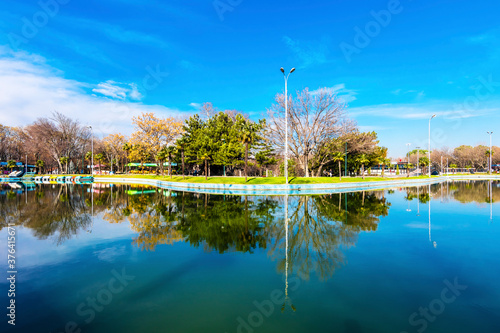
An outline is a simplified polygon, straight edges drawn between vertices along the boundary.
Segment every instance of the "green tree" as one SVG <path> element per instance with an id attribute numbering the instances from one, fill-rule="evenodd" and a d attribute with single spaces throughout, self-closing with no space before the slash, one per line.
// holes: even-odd
<path id="1" fill-rule="evenodd" d="M 262 150 L 258 151 L 255 155 L 255 157 L 257 164 L 261 170 L 261 177 L 263 174 L 263 168 L 267 168 L 269 166 L 274 165 L 277 163 L 277 159 L 275 158 L 274 151 L 270 146 L 266 145 L 265 145 Z"/>
<path id="2" fill-rule="evenodd" d="M 36 165 L 35 163 L 36 167 L 40 168 L 39 169 L 39 174 L 42 174 L 43 173 L 43 169 L 45 165 L 45 162 L 42 160 L 37 160 Z"/>
<path id="3" fill-rule="evenodd" d="M 164 162 L 167 158 L 167 156 L 166 147 L 164 147 L 157 153 L 156 157 L 156 161 L 157 159 L 159 163 L 158 163 L 160 174 L 164 175 L 164 167 L 163 169 Z"/>
<path id="4" fill-rule="evenodd" d="M 11 169 L 11 171 L 12 173 L 12 169 L 16 167 L 16 161 L 13 160 L 9 160 L 7 163 L 7 168 Z"/>
<path id="5" fill-rule="evenodd" d="M 264 128 L 265 124 L 264 120 L 259 121 L 259 123 L 255 123 L 249 120 L 244 118 L 240 114 L 236 116 L 237 120 L 237 126 L 239 133 L 240 139 L 245 147 L 245 162 L 244 167 L 245 181 L 247 181 L 248 154 L 251 146 L 253 145 L 263 138 L 260 135 L 260 131 Z"/>
<path id="6" fill-rule="evenodd" d="M 341 162 L 343 162 L 345 158 L 344 159 L 345 154 L 340 152 L 335 152 L 333 155 L 333 160 L 334 162 L 338 162 L 339 175 L 339 179 L 340 181 L 342 176 L 341 167 Z"/>
<path id="7" fill-rule="evenodd" d="M 165 150 L 168 161 L 168 172 L 170 176 L 171 180 L 172 178 L 172 167 L 171 169 L 172 163 L 172 159 L 176 151 L 175 147 L 173 146 L 167 146 Z"/>
<path id="8" fill-rule="evenodd" d="M 100 174 L 101 172 L 101 165 L 104 158 L 104 155 L 101 153 L 100 153 L 96 155 L 95 158 L 98 162 L 99 163 L 99 167 L 98 169 Z"/>
<path id="9" fill-rule="evenodd" d="M 361 154 L 357 159 L 358 162 L 361 163 L 361 167 L 362 179 L 364 179 L 364 167 L 365 163 L 371 162 L 370 161 L 366 154 Z"/>
<path id="10" fill-rule="evenodd" d="M 65 156 L 61 157 L 60 156 L 60 160 L 59 158 L 61 164 L 65 164 L 66 166 L 66 175 L 68 172 L 68 164 L 69 158 Z"/>
<path id="11" fill-rule="evenodd" d="M 385 167 L 387 165 L 391 166 L 389 165 L 391 164 L 391 160 L 387 158 L 384 158 L 381 160 L 382 168 L 381 176 L 384 177 Z"/>
<path id="12" fill-rule="evenodd" d="M 179 151 L 181 155 L 182 171 L 182 176 L 184 180 L 185 174 L 185 163 L 184 154 L 185 148 L 187 143 L 185 138 L 183 136 L 176 141 L 176 146 L 178 153 Z"/>
<path id="13" fill-rule="evenodd" d="M 128 164 L 128 160 L 130 152 L 131 151 L 133 147 L 130 143 L 126 142 L 125 142 L 122 147 L 122 151 L 123 149 L 126 153 L 125 155 L 126 161 L 126 165 Z"/>

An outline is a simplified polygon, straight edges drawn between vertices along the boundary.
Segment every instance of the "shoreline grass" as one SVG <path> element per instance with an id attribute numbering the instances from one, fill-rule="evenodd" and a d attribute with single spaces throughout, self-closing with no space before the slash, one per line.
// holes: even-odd
<path id="1" fill-rule="evenodd" d="M 155 175 L 96 175 L 95 178 L 118 178 L 141 179 L 150 179 L 170 182 L 189 183 L 229 184 L 234 185 L 281 185 L 285 184 L 285 177 L 248 177 L 247 181 L 245 181 L 245 177 L 225 177 L 221 176 L 204 178 L 204 176 L 184 176 L 184 180 L 182 176 L 173 176 Z M 408 177 L 382 177 L 366 176 L 365 179 L 358 177 L 343 177 L 341 181 L 338 177 L 289 177 L 289 184 L 293 185 L 310 184 L 321 184 L 344 183 L 363 182 L 392 181 L 399 181 L 407 179 L 425 179 L 429 178 L 428 176 Z M 432 176 L 433 179 L 439 176 Z"/>

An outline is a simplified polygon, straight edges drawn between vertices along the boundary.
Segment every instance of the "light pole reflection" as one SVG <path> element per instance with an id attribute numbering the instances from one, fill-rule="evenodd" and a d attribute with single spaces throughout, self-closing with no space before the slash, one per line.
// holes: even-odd
<path id="1" fill-rule="evenodd" d="M 436 248 L 437 247 L 437 243 L 434 241 L 433 243 L 431 237 L 431 187 L 430 183 L 428 188 L 429 200 L 429 207 L 428 211 L 429 229 L 429 241 L 432 242 L 433 246 Z"/>
<path id="2" fill-rule="evenodd" d="M 282 314 L 283 313 L 287 304 L 289 304 L 292 310 L 295 311 L 296 309 L 292 303 L 291 300 L 288 295 L 288 195 L 289 194 L 285 195 L 285 299 L 281 309 Z"/>

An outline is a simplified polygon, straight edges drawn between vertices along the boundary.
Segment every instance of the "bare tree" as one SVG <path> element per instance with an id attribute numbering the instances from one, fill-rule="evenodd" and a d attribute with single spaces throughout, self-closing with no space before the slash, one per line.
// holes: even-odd
<path id="1" fill-rule="evenodd" d="M 298 161 L 299 165 L 305 172 L 305 176 L 309 178 L 309 160 L 318 149 L 323 146 L 329 141 L 340 135 L 345 125 L 346 118 L 345 106 L 337 97 L 335 93 L 327 89 L 320 89 L 317 93 L 311 94 L 307 88 L 298 93 L 296 98 L 289 97 L 288 108 L 289 119 L 288 117 L 289 134 L 288 139 L 290 151 Z M 270 140 L 278 150 L 284 151 L 285 133 L 285 96 L 282 94 L 278 94 L 275 99 L 276 103 L 268 111 L 268 122 L 269 126 Z"/>

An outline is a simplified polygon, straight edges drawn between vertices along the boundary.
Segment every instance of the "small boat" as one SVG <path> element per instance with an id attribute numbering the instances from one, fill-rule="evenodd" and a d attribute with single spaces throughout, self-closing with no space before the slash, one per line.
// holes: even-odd
<path id="1" fill-rule="evenodd" d="M 65 183 L 72 183 L 74 182 L 74 178 L 76 177 L 68 176 L 65 178 Z"/>

